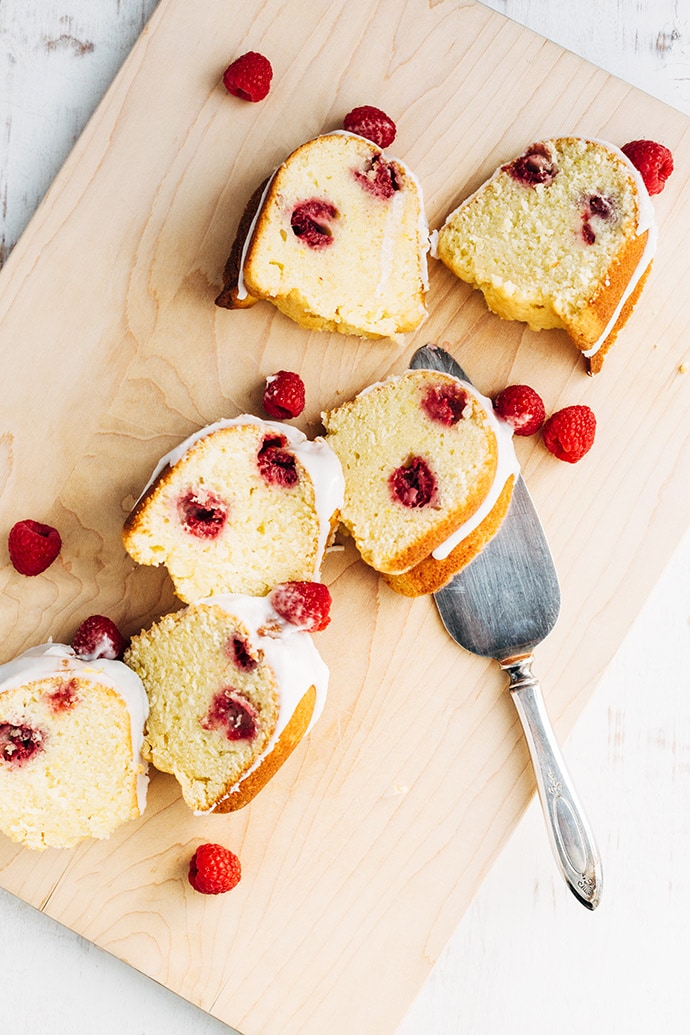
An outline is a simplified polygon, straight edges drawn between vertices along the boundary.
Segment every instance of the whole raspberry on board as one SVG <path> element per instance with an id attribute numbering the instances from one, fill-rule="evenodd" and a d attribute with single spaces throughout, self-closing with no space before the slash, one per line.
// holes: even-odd
<path id="1" fill-rule="evenodd" d="M 58 556 L 62 544 L 60 535 L 56 529 L 48 525 L 30 519 L 26 519 L 16 523 L 10 530 L 8 538 L 8 549 L 11 562 L 18 572 L 27 576 L 35 576 L 46 570 Z"/>
<path id="2" fill-rule="evenodd" d="M 579 461 L 591 448 L 594 442 L 596 429 L 596 419 L 592 410 L 587 405 L 573 405 L 560 410 L 547 419 L 542 430 L 543 440 L 548 450 L 559 459 L 571 463 Z"/>
<path id="3" fill-rule="evenodd" d="M 268 59 L 258 52 L 250 51 L 239 57 L 228 66 L 223 74 L 222 80 L 225 87 L 231 94 L 244 100 L 255 102 L 263 100 L 269 94 L 273 72 L 272 67 Z"/>
<path id="4" fill-rule="evenodd" d="M 305 404 L 305 386 L 300 376 L 292 371 L 280 370 L 276 374 L 270 375 L 266 378 L 266 385 L 263 396 L 263 408 L 269 416 L 279 420 L 283 420 L 299 416 L 303 411 Z"/>
<path id="5" fill-rule="evenodd" d="M 494 408 L 497 414 L 511 426 L 516 436 L 528 436 L 534 434 L 542 427 L 545 417 L 545 409 L 543 401 L 537 392 L 529 386 L 521 384 L 508 386 L 499 393 L 494 400 Z"/>
<path id="6" fill-rule="evenodd" d="M 674 165 L 672 152 L 665 146 L 654 141 L 641 139 L 629 142 L 621 149 L 641 174 L 650 195 L 660 193 L 664 188 L 666 181 L 673 171 Z"/>
<path id="7" fill-rule="evenodd" d="M 381 110 L 373 106 L 364 105 L 355 108 L 346 115 L 343 121 L 343 128 L 347 131 L 355 133 L 368 139 L 382 148 L 388 147 L 394 141 L 397 131 L 396 126 L 392 119 Z"/>
<path id="8" fill-rule="evenodd" d="M 106 616 L 98 615 L 91 615 L 78 627 L 72 642 L 72 648 L 81 660 L 90 662 L 100 658 L 112 660 L 116 660 L 123 655 L 126 643 L 115 623 Z"/>
<path id="9" fill-rule="evenodd" d="M 330 621 L 330 610 L 332 599 L 328 587 L 321 583 L 305 581 L 291 581 L 275 587 L 271 594 L 271 603 L 275 611 L 287 622 L 304 631 L 315 632 L 325 629 Z"/>
<path id="10" fill-rule="evenodd" d="M 224 893 L 233 889 L 239 882 L 241 878 L 241 871 L 240 862 L 237 856 L 229 850 L 218 844 L 212 843 L 206 843 L 199 846 L 194 853 L 190 861 L 188 876 L 189 883 L 197 891 L 203 894 L 214 895 Z"/>

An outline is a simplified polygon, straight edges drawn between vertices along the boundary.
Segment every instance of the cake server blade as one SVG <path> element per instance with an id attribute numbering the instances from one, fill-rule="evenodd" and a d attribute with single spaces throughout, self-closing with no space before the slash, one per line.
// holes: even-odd
<path id="1" fill-rule="evenodd" d="M 520 476 L 515 485 L 512 502 L 502 526 L 480 554 L 433 597 L 448 634 L 461 646 L 471 653 L 496 660 L 508 675 L 510 692 L 526 737 L 551 846 L 565 880 L 577 899 L 592 911 L 599 903 L 602 890 L 602 869 L 600 855 L 576 795 L 546 711 L 539 682 L 532 673 L 533 649 L 552 631 L 560 612 L 560 590 L 557 574 L 542 526 L 523 480 Z M 411 368 L 440 370 L 469 382 L 468 377 L 449 354 L 434 344 L 418 349 L 410 363 Z"/>

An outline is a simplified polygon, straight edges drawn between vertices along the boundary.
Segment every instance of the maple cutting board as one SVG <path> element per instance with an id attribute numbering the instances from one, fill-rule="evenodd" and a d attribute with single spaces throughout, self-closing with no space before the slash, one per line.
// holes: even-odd
<path id="1" fill-rule="evenodd" d="M 543 394 L 548 411 L 582 401 L 593 407 L 599 420 L 596 448 L 576 467 L 556 462 L 536 439 L 516 443 L 525 475 L 550 540 L 562 583 L 564 608 L 557 628 L 538 651 L 537 667 L 559 737 L 571 728 L 687 526 L 690 498 L 688 342 L 690 327 L 686 297 L 690 126 L 687 118 L 478 4 L 453 0 L 353 0 L 349 2 L 163 0 L 0 276 L 0 354 L 4 390 L 0 422 L 0 502 L 3 530 L 27 515 L 59 527 L 64 543 L 59 560 L 41 577 L 27 580 L 0 563 L 1 660 L 49 636 L 69 640 L 81 619 L 94 612 L 110 614 L 128 635 L 176 604 L 164 571 L 136 567 L 121 549 L 120 525 L 159 456 L 205 422 L 259 408 L 264 376 L 282 367 L 299 370 L 307 385 L 307 410 L 297 424 L 312 435 L 320 430 L 319 413 L 387 374 L 402 371 L 414 348 L 432 339 L 447 345 L 486 395 L 514 381 L 529 381 Z M 322 721 L 251 807 L 227 817 L 195 817 L 181 804 L 173 778 L 154 773 L 146 815 L 105 842 L 34 854 L 0 838 L 0 884 L 248 1035 L 393 1032 L 534 791 L 527 753 L 498 667 L 465 654 L 446 637 L 430 598 L 410 601 L 392 594 L 347 544 L 326 561 L 325 576 L 334 596 L 333 621 L 317 642 L 332 672 L 329 699 Z M 537 138 L 562 133 L 598 136 L 619 144 L 642 135 L 662 140 L 675 152 L 676 172 L 654 203 L 660 225 L 659 254 L 641 302 L 598 378 L 587 379 L 581 359 L 560 332 L 533 333 L 489 315 L 481 299 L 432 260 L 428 322 L 401 347 L 303 331 L 266 304 L 232 314 L 213 305 L 227 251 L 247 196 L 277 163 L 303 140 L 340 125 L 344 113 L 364 102 L 388 111 L 399 126 L 393 153 L 408 161 L 422 181 L 432 227 L 502 162 Z M 211 900 L 191 892 L 185 874 L 193 847 L 207 839 L 222 841 L 241 855 L 244 879 L 231 895 Z M 276 75 L 268 100 L 256 105 L 233 99 L 219 83 L 230 57 L 257 48 L 271 57 Z"/>

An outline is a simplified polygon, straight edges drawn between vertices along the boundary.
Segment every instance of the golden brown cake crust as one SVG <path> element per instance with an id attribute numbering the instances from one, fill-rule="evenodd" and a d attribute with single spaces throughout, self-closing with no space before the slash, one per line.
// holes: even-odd
<path id="1" fill-rule="evenodd" d="M 303 738 L 309 726 L 316 702 L 316 688 L 312 685 L 303 696 L 288 723 L 280 735 L 274 747 L 264 758 L 258 768 L 240 782 L 235 790 L 220 798 L 210 811 L 214 813 L 226 813 L 237 810 L 247 805 L 265 786 L 287 759 Z"/>
<path id="2" fill-rule="evenodd" d="M 232 309 L 250 308 L 259 300 L 248 294 L 243 298 L 239 298 L 238 290 L 242 251 L 253 221 L 259 208 L 263 194 L 271 177 L 267 177 L 253 193 L 246 205 L 240 221 L 232 247 L 223 272 L 223 288 L 215 300 L 217 306 Z"/>
<path id="3" fill-rule="evenodd" d="M 651 261 L 635 288 L 624 304 L 618 318 L 611 331 L 598 350 L 593 356 L 586 358 L 588 375 L 594 375 L 601 371 L 605 357 L 617 338 L 618 334 L 629 318 L 641 294 L 652 267 Z"/>
<path id="4" fill-rule="evenodd" d="M 438 561 L 430 555 L 408 571 L 397 575 L 384 574 L 383 579 L 393 590 L 404 596 L 415 597 L 432 593 L 444 586 L 454 575 L 471 562 L 497 532 L 507 513 L 513 493 L 514 477 L 510 475 L 496 503 L 490 512 L 476 528 L 451 551 L 447 558 Z"/>

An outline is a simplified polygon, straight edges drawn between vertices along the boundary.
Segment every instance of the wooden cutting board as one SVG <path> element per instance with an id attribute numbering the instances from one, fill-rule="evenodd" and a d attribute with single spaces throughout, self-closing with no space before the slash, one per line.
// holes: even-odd
<path id="1" fill-rule="evenodd" d="M 478 4 L 453 0 L 353 0 L 349 2 L 163 0 L 0 276 L 0 348 L 4 389 L 0 425 L 0 500 L 3 530 L 27 515 L 58 526 L 65 542 L 59 560 L 39 579 L 23 579 L 6 560 L 0 565 L 2 660 L 47 637 L 69 640 L 81 619 L 94 612 L 110 614 L 128 634 L 176 605 L 165 572 L 136 567 L 121 550 L 120 524 L 159 456 L 195 428 L 222 416 L 258 410 L 264 375 L 283 367 L 299 370 L 307 385 L 307 410 L 297 423 L 311 435 L 319 431 L 319 413 L 373 381 L 403 369 L 414 348 L 430 340 L 446 343 L 485 394 L 518 380 L 540 389 L 549 411 L 578 401 L 592 405 L 600 421 L 595 449 L 576 467 L 556 462 L 536 439 L 517 442 L 525 476 L 549 536 L 562 582 L 563 611 L 557 628 L 539 650 L 537 666 L 558 735 L 567 735 L 687 526 L 690 501 L 688 440 L 690 319 L 686 303 L 690 124 L 685 117 Z M 334 596 L 334 619 L 317 641 L 332 673 L 327 711 L 309 738 L 251 807 L 228 817 L 195 817 L 181 804 L 173 778 L 154 774 L 146 815 L 110 839 L 68 852 L 31 853 L 0 839 L 1 885 L 245 1033 L 392 1033 L 534 792 L 527 754 L 498 667 L 471 657 L 448 641 L 430 599 L 408 601 L 390 592 L 349 547 L 328 557 L 325 575 Z M 660 225 L 659 257 L 637 310 L 597 379 L 587 378 L 581 361 L 559 331 L 537 334 L 489 315 L 480 297 L 432 262 L 429 321 L 401 347 L 302 331 L 266 304 L 234 314 L 213 306 L 223 264 L 247 195 L 301 141 L 341 124 L 344 113 L 360 103 L 376 103 L 397 119 L 398 135 L 392 151 L 410 164 L 422 181 L 432 227 L 495 168 L 537 138 L 562 133 L 599 136 L 620 145 L 636 137 L 655 137 L 673 148 L 677 171 L 654 203 Z M 222 841 L 241 855 L 244 879 L 234 893 L 216 900 L 198 896 L 186 884 L 186 866 L 195 845 L 209 839 Z M 276 74 L 269 99 L 254 106 L 227 96 L 218 80 L 231 56 L 255 48 L 271 56 Z"/>

